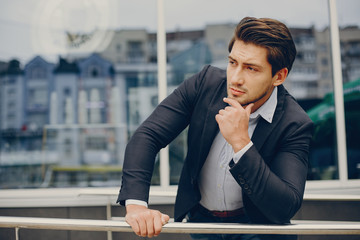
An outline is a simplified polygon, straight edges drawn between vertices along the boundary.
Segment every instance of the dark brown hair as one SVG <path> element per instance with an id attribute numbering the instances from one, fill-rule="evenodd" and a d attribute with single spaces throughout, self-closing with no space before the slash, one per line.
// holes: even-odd
<path id="1" fill-rule="evenodd" d="M 274 76 L 277 72 L 283 68 L 287 68 L 290 73 L 296 54 L 296 50 L 295 45 L 289 30 L 282 22 L 273 19 L 265 18 L 260 18 L 246 17 L 240 21 L 235 30 L 234 35 L 231 40 L 228 47 L 230 53 L 235 41 L 240 40 L 246 43 L 251 43 L 258 46 L 266 48 L 268 52 L 267 58 L 272 67 L 272 75 Z"/>

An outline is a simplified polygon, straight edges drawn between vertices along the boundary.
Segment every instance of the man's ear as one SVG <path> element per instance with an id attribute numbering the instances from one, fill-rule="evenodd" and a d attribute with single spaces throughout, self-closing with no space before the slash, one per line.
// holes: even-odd
<path id="1" fill-rule="evenodd" d="M 287 68 L 283 68 L 281 69 L 277 72 L 273 78 L 274 80 L 273 86 L 278 86 L 282 84 L 285 80 L 287 77 L 288 73 L 288 69 Z"/>

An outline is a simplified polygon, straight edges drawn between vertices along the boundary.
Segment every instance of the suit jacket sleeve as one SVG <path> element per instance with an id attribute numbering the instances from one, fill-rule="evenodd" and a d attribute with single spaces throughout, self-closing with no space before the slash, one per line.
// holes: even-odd
<path id="1" fill-rule="evenodd" d="M 230 170 L 231 174 L 243 189 L 244 204 L 249 215 L 256 223 L 260 221 L 274 223 L 287 223 L 293 217 L 300 207 L 302 202 L 307 172 L 308 155 L 313 125 L 311 121 L 303 111 L 295 102 L 291 97 L 290 102 L 281 116 L 275 127 L 264 142 L 260 149 L 257 149 L 256 142 Z M 258 136 L 262 129 L 268 127 L 269 123 L 261 120 L 256 129 Z"/>
<path id="2" fill-rule="evenodd" d="M 201 72 L 186 80 L 171 94 L 165 100 L 159 104 L 150 116 L 144 121 L 131 138 L 126 148 L 123 169 L 122 184 L 117 202 L 123 205 L 126 199 L 135 199 L 148 202 L 150 184 L 156 155 L 160 149 L 168 145 L 189 123 L 196 98 L 198 89 L 201 87 L 203 78 L 209 66 L 207 66 Z"/>

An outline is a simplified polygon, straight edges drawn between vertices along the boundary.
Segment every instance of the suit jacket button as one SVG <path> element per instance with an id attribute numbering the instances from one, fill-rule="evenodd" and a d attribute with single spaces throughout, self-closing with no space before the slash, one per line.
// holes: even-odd
<path id="1" fill-rule="evenodd" d="M 250 190 L 251 189 L 247 190 L 247 194 L 249 195 L 253 192 Z"/>
<path id="2" fill-rule="evenodd" d="M 240 178 L 239 181 L 240 184 L 245 184 L 245 179 L 244 178 Z"/>
<path id="3" fill-rule="evenodd" d="M 247 190 L 249 189 L 249 186 L 246 184 L 244 184 L 243 187 L 246 191 Z"/>

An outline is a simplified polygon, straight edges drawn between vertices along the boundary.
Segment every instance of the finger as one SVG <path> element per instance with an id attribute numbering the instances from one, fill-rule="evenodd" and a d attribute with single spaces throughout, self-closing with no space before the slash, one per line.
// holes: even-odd
<path id="1" fill-rule="evenodd" d="M 154 219 L 154 236 L 158 236 L 160 233 L 162 229 L 163 224 L 162 223 L 162 217 L 160 216 L 155 218 Z"/>
<path id="2" fill-rule="evenodd" d="M 229 98 L 223 98 L 223 101 L 227 103 L 232 106 L 237 108 L 242 107 L 240 103 L 237 101 L 233 99 Z"/>
<path id="3" fill-rule="evenodd" d="M 230 111 L 234 108 L 231 106 L 227 106 L 227 108 L 226 106 L 224 110 L 226 111 Z"/>
<path id="4" fill-rule="evenodd" d="M 147 235 L 147 227 L 146 220 L 143 218 L 138 218 L 137 220 L 139 227 L 139 234 L 137 235 L 144 237 L 148 236 Z"/>
<path id="5" fill-rule="evenodd" d="M 220 124 L 222 122 L 224 117 L 222 115 L 218 114 L 215 116 L 215 119 L 218 124 Z"/>
<path id="6" fill-rule="evenodd" d="M 219 110 L 219 115 L 223 115 L 227 112 L 223 109 Z"/>
<path id="7" fill-rule="evenodd" d="M 250 103 L 252 104 L 247 105 L 245 109 L 248 115 L 250 115 L 252 111 L 252 109 L 254 105 L 254 103 Z"/>
<path id="8" fill-rule="evenodd" d="M 132 219 L 128 217 L 126 217 L 125 220 L 131 227 L 134 232 L 136 235 L 140 235 L 140 228 L 137 221 L 134 219 Z"/>
<path id="9" fill-rule="evenodd" d="M 154 218 L 148 218 L 146 221 L 146 227 L 147 229 L 145 237 L 146 236 L 150 238 L 154 236 Z"/>
<path id="10" fill-rule="evenodd" d="M 164 226 L 167 222 L 168 224 L 168 222 L 170 219 L 170 217 L 168 215 L 164 214 L 162 214 L 161 220 L 162 218 L 162 223 Z"/>

